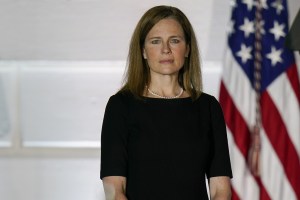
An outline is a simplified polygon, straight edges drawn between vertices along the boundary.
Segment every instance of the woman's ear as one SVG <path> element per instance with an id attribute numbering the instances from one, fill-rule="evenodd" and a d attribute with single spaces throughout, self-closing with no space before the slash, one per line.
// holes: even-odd
<path id="1" fill-rule="evenodd" d="M 146 54 L 145 49 L 143 49 L 143 58 L 146 59 L 147 59 L 147 55 Z"/>
<path id="2" fill-rule="evenodd" d="M 190 45 L 187 45 L 187 47 L 185 55 L 186 59 L 189 55 L 190 49 Z"/>

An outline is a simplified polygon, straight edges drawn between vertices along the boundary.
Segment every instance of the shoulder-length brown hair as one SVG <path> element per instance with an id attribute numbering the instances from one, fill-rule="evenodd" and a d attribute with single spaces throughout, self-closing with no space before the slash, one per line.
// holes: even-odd
<path id="1" fill-rule="evenodd" d="M 179 85 L 190 94 L 192 99 L 194 100 L 199 97 L 202 91 L 202 82 L 199 51 L 194 31 L 189 21 L 183 12 L 177 8 L 169 6 L 156 6 L 147 11 L 141 18 L 136 27 L 132 36 L 130 44 L 126 70 L 123 85 L 120 91 L 129 91 L 138 97 L 142 97 L 146 85 L 149 84 L 150 78 L 150 73 L 149 68 L 147 65 L 147 61 L 143 57 L 143 50 L 146 36 L 155 24 L 163 19 L 170 18 L 175 19 L 182 27 L 184 32 L 185 40 L 190 49 L 189 55 L 185 60 L 184 66 L 182 68 L 179 72 L 179 78 L 178 76 Z"/>

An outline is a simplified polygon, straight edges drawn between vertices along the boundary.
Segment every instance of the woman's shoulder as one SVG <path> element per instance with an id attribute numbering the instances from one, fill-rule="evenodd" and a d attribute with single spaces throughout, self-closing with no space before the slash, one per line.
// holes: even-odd
<path id="1" fill-rule="evenodd" d="M 121 90 L 117 92 L 111 96 L 110 97 L 108 103 L 111 104 L 122 106 L 127 106 L 132 102 L 133 102 L 135 98 L 133 94 L 129 91 L 125 90 Z"/>
<path id="2" fill-rule="evenodd" d="M 213 95 L 203 92 L 202 92 L 199 97 L 198 97 L 196 101 L 204 103 L 203 102 L 211 103 L 212 102 L 218 102 L 218 100 Z"/>
<path id="3" fill-rule="evenodd" d="M 198 104 L 202 109 L 206 110 L 211 113 L 222 113 L 222 107 L 221 105 L 215 96 L 211 95 L 207 93 L 202 93 L 198 99 L 197 98 Z"/>
<path id="4" fill-rule="evenodd" d="M 106 112 L 110 112 L 122 114 L 122 113 L 125 114 L 129 112 L 129 108 L 132 100 L 131 99 L 130 94 L 126 92 L 122 92 L 118 91 L 118 92 L 109 97 L 106 107 Z"/>
<path id="5" fill-rule="evenodd" d="M 132 94 L 130 91 L 126 90 L 120 90 L 118 91 L 114 94 L 110 97 L 112 98 L 121 99 L 127 98 L 129 98 L 133 95 Z"/>
<path id="6" fill-rule="evenodd" d="M 132 96 L 133 95 L 129 92 L 127 91 L 119 91 L 117 92 L 111 96 L 110 95 L 109 101 L 115 102 L 119 102 L 119 103 L 128 101 Z"/>
<path id="7" fill-rule="evenodd" d="M 205 109 L 213 110 L 221 108 L 221 106 L 217 98 L 214 96 L 210 94 L 202 92 L 201 94 L 196 101 L 196 104 L 202 108 Z"/>

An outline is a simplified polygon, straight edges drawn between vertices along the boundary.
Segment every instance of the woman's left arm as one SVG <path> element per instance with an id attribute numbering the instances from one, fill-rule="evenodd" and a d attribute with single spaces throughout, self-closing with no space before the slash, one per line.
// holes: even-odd
<path id="1" fill-rule="evenodd" d="M 213 177 L 209 178 L 209 182 L 210 198 L 212 200 L 231 200 L 231 191 L 230 178 L 226 176 L 216 176 L 218 177 Z"/>

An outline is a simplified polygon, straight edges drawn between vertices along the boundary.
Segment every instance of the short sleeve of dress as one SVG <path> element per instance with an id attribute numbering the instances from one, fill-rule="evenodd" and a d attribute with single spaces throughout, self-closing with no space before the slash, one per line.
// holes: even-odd
<path id="1" fill-rule="evenodd" d="M 211 150 L 210 159 L 211 159 L 208 167 L 207 176 L 208 178 L 218 176 L 227 176 L 231 178 L 232 178 L 232 173 L 229 154 L 227 135 L 225 122 L 222 109 L 218 101 L 213 97 L 210 102 L 211 123 L 212 137 L 212 146 Z"/>
<path id="2" fill-rule="evenodd" d="M 100 177 L 101 179 L 106 176 L 122 176 L 126 177 L 127 171 L 127 138 L 128 130 L 126 125 L 127 113 L 126 115 L 128 109 L 124 100 L 125 96 L 119 93 L 110 97 L 110 98 L 106 106 L 102 127 L 101 136 L 101 162 Z"/>

